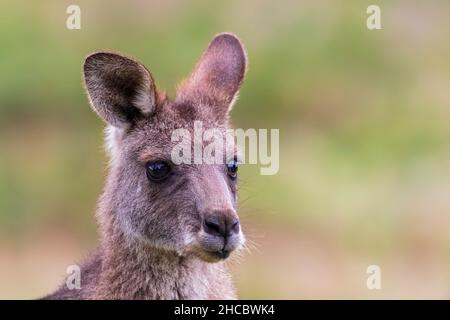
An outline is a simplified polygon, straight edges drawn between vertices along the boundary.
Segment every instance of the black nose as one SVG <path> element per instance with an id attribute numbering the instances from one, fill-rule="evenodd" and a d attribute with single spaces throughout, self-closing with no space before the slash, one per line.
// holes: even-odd
<path id="1" fill-rule="evenodd" d="M 240 227 L 238 218 L 233 216 L 221 214 L 210 215 L 205 217 L 203 227 L 206 233 L 213 235 L 220 236 L 226 238 L 238 233 Z"/>

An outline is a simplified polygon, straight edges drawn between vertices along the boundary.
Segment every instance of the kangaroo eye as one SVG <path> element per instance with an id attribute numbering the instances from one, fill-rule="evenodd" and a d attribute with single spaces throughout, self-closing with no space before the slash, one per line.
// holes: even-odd
<path id="1" fill-rule="evenodd" d="M 238 165 L 238 161 L 236 159 L 232 159 L 227 165 L 227 172 L 229 176 L 233 179 L 234 179 L 237 177 Z"/>
<path id="2" fill-rule="evenodd" d="M 168 177 L 171 171 L 171 167 L 167 162 L 158 160 L 160 161 L 152 161 L 147 163 L 146 166 L 146 173 L 149 180 L 156 181 L 161 181 Z"/>

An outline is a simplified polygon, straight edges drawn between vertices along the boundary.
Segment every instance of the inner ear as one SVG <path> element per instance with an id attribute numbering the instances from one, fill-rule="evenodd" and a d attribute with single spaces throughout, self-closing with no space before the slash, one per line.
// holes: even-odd
<path id="1" fill-rule="evenodd" d="M 106 52 L 98 52 L 87 57 L 84 64 L 84 77 L 86 89 L 92 108 L 108 123 L 114 126 L 124 128 L 130 126 L 137 118 L 148 116 L 154 112 L 156 105 L 156 93 L 153 79 L 149 71 L 140 63 L 132 59 L 118 54 Z"/>
<path id="2" fill-rule="evenodd" d="M 216 36 L 211 42 L 201 57 L 190 77 L 179 87 L 177 97 L 180 100 L 189 100 L 195 102 L 203 102 L 213 106 L 221 115 L 227 112 L 232 108 L 232 103 L 237 94 L 245 75 L 247 62 L 246 52 L 240 41 L 235 35 L 227 33 L 223 33 Z"/>

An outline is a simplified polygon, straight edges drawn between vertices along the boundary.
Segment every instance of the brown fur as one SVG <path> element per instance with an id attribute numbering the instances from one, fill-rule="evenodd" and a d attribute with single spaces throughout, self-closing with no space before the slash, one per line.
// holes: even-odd
<path id="1" fill-rule="evenodd" d="M 172 101 L 157 91 L 151 74 L 140 62 L 117 54 L 104 52 L 95 53 L 87 57 L 84 67 L 85 83 L 91 105 L 98 115 L 109 125 L 107 142 L 111 157 L 109 172 L 96 216 L 100 227 L 101 241 L 99 248 L 81 266 L 81 290 L 70 290 L 64 285 L 46 299 L 228 299 L 236 297 L 232 282 L 222 259 L 210 255 L 210 251 L 220 245 L 231 251 L 240 247 L 244 239 L 241 231 L 226 238 L 215 237 L 205 233 L 203 221 L 212 216 L 218 219 L 236 219 L 236 182 L 228 178 L 225 165 L 177 165 L 166 182 L 156 183 L 148 180 L 145 173 L 145 164 L 151 160 L 169 160 L 172 146 L 171 135 L 175 128 L 192 128 L 193 121 L 200 120 L 205 126 L 225 131 L 228 127 L 228 115 L 244 77 L 246 66 L 246 53 L 239 40 L 232 34 L 220 34 L 214 38 L 198 63 L 191 76 L 179 87 L 176 99 Z"/>

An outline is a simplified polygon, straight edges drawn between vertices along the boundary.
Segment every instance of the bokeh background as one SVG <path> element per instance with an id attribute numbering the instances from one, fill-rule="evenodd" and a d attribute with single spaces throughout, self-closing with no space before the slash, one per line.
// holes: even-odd
<path id="1" fill-rule="evenodd" d="M 104 178 L 107 159 L 102 147 L 103 124 L 90 109 L 82 87 L 81 68 L 84 57 L 94 50 L 111 49 L 135 56 L 150 68 L 159 86 L 173 96 L 176 82 L 186 76 L 209 41 L 217 32 L 230 31 L 240 36 L 249 51 L 250 71 L 232 115 L 235 126 L 245 128 L 280 128 L 280 172 L 274 176 L 260 176 L 258 166 L 244 166 L 241 170 L 241 215 L 252 249 L 243 258 L 231 263 L 240 298 L 282 298 L 293 299 L 330 298 L 450 298 L 450 1 L 323 1 L 230 0 L 226 1 L 50 1 L 0 0 L 0 298 L 36 298 L 53 290 L 63 279 L 67 266 L 81 260 L 97 243 L 96 224 L 93 216 Z M 371 3 L 381 6 L 382 30 L 369 31 L 366 27 L 366 9 Z M 371 291 L 366 288 L 366 267 L 379 264 L 382 274 L 382 289 Z M 71 3 L 81 6 L 81 30 L 66 30 L 66 9 Z"/>

